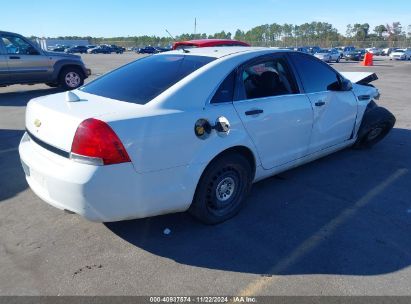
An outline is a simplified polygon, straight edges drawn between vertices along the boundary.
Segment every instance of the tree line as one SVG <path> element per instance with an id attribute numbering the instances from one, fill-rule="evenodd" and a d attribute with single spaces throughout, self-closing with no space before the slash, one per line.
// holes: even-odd
<path id="1" fill-rule="evenodd" d="M 234 33 L 222 31 L 211 35 L 204 33 L 192 34 L 186 33 L 175 37 L 176 41 L 211 38 L 226 39 L 234 39 L 244 41 L 256 46 L 311 46 L 316 45 L 324 47 L 328 47 L 340 45 L 354 45 L 358 47 L 374 46 L 379 47 L 396 46 L 400 47 L 411 46 L 411 24 L 406 28 L 402 26 L 400 22 L 395 22 L 388 24 L 383 24 L 376 26 L 372 29 L 368 23 L 360 24 L 362 23 L 348 24 L 346 30 L 345 35 L 341 34 L 332 24 L 325 22 L 312 22 L 299 25 L 287 24 L 276 24 L 278 23 L 259 25 L 249 30 L 245 31 L 239 29 Z M 170 37 L 164 37 L 143 35 L 145 36 L 134 36 L 105 38 L 69 36 L 57 37 L 57 39 L 86 39 L 92 44 L 118 44 L 124 46 L 170 46 L 174 40 Z"/>

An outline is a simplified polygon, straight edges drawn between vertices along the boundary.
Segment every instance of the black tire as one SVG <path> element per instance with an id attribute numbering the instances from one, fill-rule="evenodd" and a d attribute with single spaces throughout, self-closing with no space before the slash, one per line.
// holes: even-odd
<path id="1" fill-rule="evenodd" d="M 336 61 L 336 63 L 339 63 L 340 59 L 339 56 Z"/>
<path id="2" fill-rule="evenodd" d="M 244 204 L 247 195 L 250 191 L 253 177 L 253 170 L 249 161 L 243 156 L 239 154 L 231 153 L 217 158 L 210 163 L 205 170 L 198 184 L 193 201 L 189 209 L 189 213 L 196 218 L 206 224 L 213 225 L 221 223 L 235 216 L 240 210 Z"/>
<path id="3" fill-rule="evenodd" d="M 76 67 L 65 67 L 67 68 L 63 68 L 59 75 L 59 85 L 63 88 L 67 90 L 72 90 L 77 88 L 83 85 L 85 77 L 83 72 L 80 68 Z"/>
<path id="4" fill-rule="evenodd" d="M 364 114 L 364 116 L 358 132 L 358 138 L 353 147 L 357 149 L 363 149 L 370 148 L 383 139 L 391 130 L 394 127 L 396 120 L 393 114 L 386 109 L 385 108 L 376 106 L 367 110 Z"/>

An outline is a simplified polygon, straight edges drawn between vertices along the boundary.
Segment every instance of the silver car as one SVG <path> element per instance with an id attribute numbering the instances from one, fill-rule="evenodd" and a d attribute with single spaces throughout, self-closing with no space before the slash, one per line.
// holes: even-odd
<path id="1" fill-rule="evenodd" d="M 314 54 L 314 56 L 321 60 L 329 63 L 330 62 L 334 61 L 338 63 L 340 60 L 340 54 L 337 49 L 329 49 L 331 50 L 325 49 L 323 49 Z"/>
<path id="2" fill-rule="evenodd" d="M 0 86 L 4 86 L 16 84 L 28 84 L 45 83 L 52 87 L 61 87 L 68 90 L 74 89 L 82 85 L 87 77 L 91 74 L 90 70 L 86 68 L 80 56 L 69 54 L 51 52 L 43 50 L 26 38 L 18 34 L 0 31 Z"/>

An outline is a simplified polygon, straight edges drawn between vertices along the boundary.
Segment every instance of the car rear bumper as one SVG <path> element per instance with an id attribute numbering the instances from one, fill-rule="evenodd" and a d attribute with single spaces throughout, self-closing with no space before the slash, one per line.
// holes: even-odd
<path id="1" fill-rule="evenodd" d="M 140 218 L 187 210 L 192 200 L 198 178 L 187 175 L 187 167 L 181 167 L 142 174 L 137 173 L 131 163 L 126 163 L 107 166 L 95 166 L 79 163 L 51 152 L 38 145 L 25 133 L 19 146 L 19 151 L 22 165 L 26 175 L 26 179 L 33 192 L 43 200 L 58 209 L 71 211 L 84 217 L 89 220 L 97 222 L 108 222 Z M 200 167 L 195 175 L 200 175 Z"/>

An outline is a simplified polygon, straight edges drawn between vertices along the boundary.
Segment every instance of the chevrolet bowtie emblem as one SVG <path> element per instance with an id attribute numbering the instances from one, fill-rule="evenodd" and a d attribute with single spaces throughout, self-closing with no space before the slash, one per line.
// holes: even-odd
<path id="1" fill-rule="evenodd" d="M 38 129 L 41 125 L 41 121 L 39 119 L 35 119 L 34 124 Z"/>

